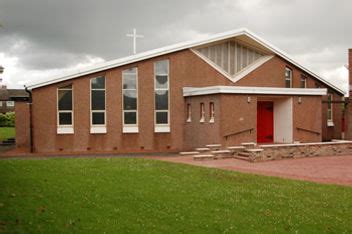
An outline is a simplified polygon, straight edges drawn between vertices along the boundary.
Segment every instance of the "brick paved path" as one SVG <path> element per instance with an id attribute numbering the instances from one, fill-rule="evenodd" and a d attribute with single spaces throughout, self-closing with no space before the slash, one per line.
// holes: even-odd
<path id="1" fill-rule="evenodd" d="M 173 157 L 145 157 L 166 161 L 189 164 L 200 166 L 218 168 L 243 172 L 265 175 L 296 179 L 301 180 L 305 180 L 324 183 L 347 185 L 352 186 L 352 156 L 339 156 L 319 157 L 292 159 L 252 163 L 236 159 L 228 159 L 205 161 L 195 161 L 189 156 L 175 156 Z"/>

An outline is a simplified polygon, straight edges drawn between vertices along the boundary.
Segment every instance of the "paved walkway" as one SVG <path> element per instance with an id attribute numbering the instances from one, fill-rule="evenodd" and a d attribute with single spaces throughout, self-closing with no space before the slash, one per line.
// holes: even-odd
<path id="1" fill-rule="evenodd" d="M 145 157 L 159 160 L 208 167 L 224 169 L 250 173 L 288 178 L 301 180 L 305 180 L 323 183 L 346 185 L 352 186 L 352 156 L 335 156 L 325 157 L 303 158 L 272 161 L 253 163 L 236 159 L 227 159 L 204 161 L 195 161 L 189 156 L 175 156 L 173 157 Z"/>

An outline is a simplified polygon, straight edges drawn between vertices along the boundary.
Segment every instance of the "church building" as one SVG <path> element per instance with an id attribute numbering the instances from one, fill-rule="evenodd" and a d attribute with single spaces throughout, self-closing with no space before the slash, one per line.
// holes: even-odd
<path id="1" fill-rule="evenodd" d="M 106 62 L 71 74 L 32 83 L 26 87 L 31 96 L 28 101 L 16 101 L 15 106 L 16 116 L 17 146 L 39 153 L 77 153 L 100 152 L 123 153 L 148 152 L 176 152 L 189 150 L 209 144 L 221 144 L 225 146 L 239 145 L 243 142 L 272 143 L 318 142 L 341 138 L 342 107 L 334 102 L 343 100 L 344 91 L 329 82 L 295 61 L 282 51 L 246 29 L 241 29 L 214 35 L 204 39 L 177 44 L 119 59 Z"/>

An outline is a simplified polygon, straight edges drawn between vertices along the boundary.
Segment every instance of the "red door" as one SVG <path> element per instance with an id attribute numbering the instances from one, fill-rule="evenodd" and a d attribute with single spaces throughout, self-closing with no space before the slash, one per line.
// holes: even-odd
<path id="1" fill-rule="evenodd" d="M 269 143 L 273 142 L 273 129 L 274 131 L 273 124 L 273 119 L 274 121 L 273 114 L 273 102 L 270 102 L 265 101 L 261 102 L 257 102 L 257 142 L 260 143 Z"/>

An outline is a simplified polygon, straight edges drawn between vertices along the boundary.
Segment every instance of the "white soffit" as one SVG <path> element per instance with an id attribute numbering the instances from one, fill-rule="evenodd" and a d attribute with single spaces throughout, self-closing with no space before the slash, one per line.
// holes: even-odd
<path id="1" fill-rule="evenodd" d="M 263 87 L 253 87 L 231 86 L 211 86 L 207 87 L 196 88 L 192 87 L 183 87 L 183 97 L 194 96 L 214 94 L 243 94 L 276 95 L 290 95 L 313 96 L 319 96 L 327 94 L 327 89 L 307 88 L 285 88 Z"/>
<path id="2" fill-rule="evenodd" d="M 234 37 L 238 37 L 242 38 L 246 37 L 250 38 L 261 45 L 269 50 L 285 59 L 291 63 L 322 82 L 342 94 L 345 92 L 306 68 L 300 65 L 292 59 L 286 54 L 280 50 L 245 28 L 241 28 L 236 30 L 226 32 L 213 35 L 201 40 L 194 40 L 176 44 L 149 51 L 126 57 L 109 61 L 78 70 L 72 73 L 54 78 L 47 79 L 31 83 L 25 86 L 29 89 L 32 89 L 56 83 L 76 78 L 93 73 L 102 71 L 136 62 L 159 56 L 167 54 L 185 49 L 188 49 L 208 44 L 214 42 L 228 39 Z"/>

